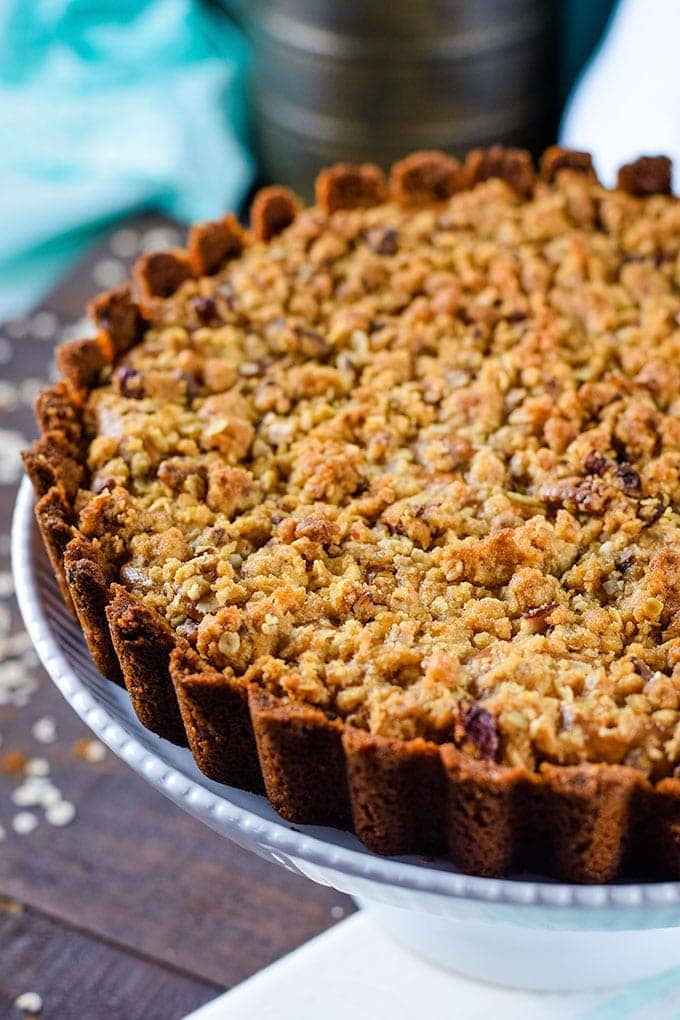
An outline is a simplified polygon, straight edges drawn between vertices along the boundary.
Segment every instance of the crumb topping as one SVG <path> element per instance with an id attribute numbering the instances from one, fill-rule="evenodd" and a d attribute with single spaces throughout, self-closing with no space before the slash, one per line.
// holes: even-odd
<path id="1" fill-rule="evenodd" d="M 281 235 L 249 247 L 215 277 L 185 281 L 174 296 L 155 302 L 151 327 L 88 398 L 90 488 L 78 495 L 80 528 L 116 564 L 122 584 L 161 614 L 216 668 L 293 700 L 307 702 L 374 734 L 454 742 L 477 757 L 534 768 L 543 761 L 625 763 L 654 778 L 672 773 L 680 758 L 680 203 L 669 195 L 636 196 L 602 189 L 593 177 L 566 168 L 525 200 L 496 178 L 426 208 L 387 203 L 325 213 L 319 207 L 302 211 Z"/>

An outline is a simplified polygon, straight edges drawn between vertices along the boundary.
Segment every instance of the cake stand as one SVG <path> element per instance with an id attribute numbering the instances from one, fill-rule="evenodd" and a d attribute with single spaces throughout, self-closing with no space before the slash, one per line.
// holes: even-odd
<path id="1" fill-rule="evenodd" d="M 680 882 L 579 886 L 535 878 L 484 879 L 460 874 L 446 861 L 425 862 L 415 857 L 382 858 L 368 851 L 349 833 L 325 827 L 289 825 L 274 812 L 265 798 L 211 782 L 198 771 L 189 752 L 160 739 L 139 725 L 125 691 L 104 679 L 93 666 L 78 625 L 63 604 L 34 521 L 32 488 L 26 479 L 19 489 L 12 530 L 12 555 L 18 601 L 25 624 L 47 672 L 76 713 L 111 750 L 166 797 L 228 839 L 311 880 L 349 894 L 400 942 L 436 964 L 480 980 L 526 989 L 573 990 L 609 986 L 646 977 L 680 964 Z"/>

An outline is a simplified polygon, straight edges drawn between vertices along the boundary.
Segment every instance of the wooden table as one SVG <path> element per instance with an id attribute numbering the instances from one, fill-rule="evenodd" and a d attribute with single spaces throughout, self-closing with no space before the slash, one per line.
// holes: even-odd
<path id="1" fill-rule="evenodd" d="M 0 628 L 0 677 L 17 670 L 35 679 L 37 687 L 24 707 L 0 706 L 0 823 L 6 834 L 0 845 L 0 1018 L 19 1018 L 14 1001 L 22 992 L 35 991 L 42 997 L 44 1020 L 175 1020 L 270 963 L 353 910 L 347 897 L 315 885 L 237 848 L 170 803 L 108 752 L 101 763 L 82 759 L 82 742 L 89 734 L 39 666 L 6 657 Z M 52 347 L 81 316 L 87 299 L 128 271 L 130 258 L 140 242 L 158 243 L 158 222 L 143 217 L 117 231 L 95 249 L 36 314 L 0 329 L 0 464 L 0 526 L 0 572 L 9 571 L 7 540 L 18 473 L 13 470 L 18 433 L 30 438 L 35 432 L 30 405 L 34 390 L 50 376 Z M 41 810 L 16 806 L 11 795 L 24 779 L 14 768 L 34 757 L 47 758 L 54 783 L 78 811 L 74 822 L 62 828 L 49 825 Z M 0 573 L 0 623 L 9 608 L 15 633 L 23 629 L 4 574 Z M 45 716 L 55 720 L 57 740 L 43 745 L 31 734 L 34 723 Z M 40 820 L 34 831 L 23 836 L 12 831 L 13 820 L 21 810 L 35 811 Z"/>

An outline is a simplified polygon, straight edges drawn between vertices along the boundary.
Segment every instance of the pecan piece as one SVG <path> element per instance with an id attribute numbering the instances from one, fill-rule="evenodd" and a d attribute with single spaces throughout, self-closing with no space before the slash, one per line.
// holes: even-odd
<path id="1" fill-rule="evenodd" d="M 597 479 L 589 477 L 580 481 L 573 479 L 565 479 L 544 485 L 540 493 L 541 500 L 549 507 L 553 508 L 564 507 L 577 510 L 583 513 L 597 515 L 603 512 L 607 501 L 607 488 Z"/>
<path id="2" fill-rule="evenodd" d="M 311 513 L 296 523 L 294 532 L 295 538 L 307 538 L 313 542 L 326 546 L 338 543 L 340 538 L 340 529 L 336 522 L 328 518 L 322 513 Z"/>

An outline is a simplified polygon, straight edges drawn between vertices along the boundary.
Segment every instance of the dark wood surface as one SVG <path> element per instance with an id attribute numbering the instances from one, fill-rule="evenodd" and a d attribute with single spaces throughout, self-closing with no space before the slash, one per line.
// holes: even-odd
<path id="1" fill-rule="evenodd" d="M 37 687 L 24 707 L 0 706 L 0 823 L 6 836 L 0 843 L 0 1019 L 21 1017 L 13 1001 L 26 990 L 41 994 L 45 1020 L 175 1020 L 270 963 L 353 910 L 348 898 L 313 884 L 237 848 L 167 801 L 109 752 L 101 763 L 83 760 L 81 742 L 90 735 L 40 668 L 8 650 L 0 627 L 0 692 L 9 669 L 34 679 Z M 94 251 L 44 304 L 42 313 L 6 324 L 0 334 L 0 477 L 8 484 L 0 484 L 0 626 L 9 609 L 13 633 L 23 630 L 3 572 L 9 571 L 7 540 L 18 471 L 13 470 L 18 433 L 29 438 L 35 433 L 30 405 L 35 387 L 50 376 L 53 346 L 81 316 L 85 301 L 126 268 L 118 254 L 134 238 L 118 234 L 112 251 L 108 240 Z M 16 806 L 11 797 L 24 778 L 15 768 L 33 757 L 48 759 L 52 781 L 76 808 L 75 821 L 61 829 L 47 823 L 42 809 Z M 40 821 L 33 832 L 20 836 L 12 830 L 13 819 L 20 810 L 34 811 Z M 46 716 L 55 719 L 57 740 L 41 744 L 31 732 L 36 721 Z M 138 239 L 154 242 L 153 222 L 143 219 L 130 225 Z"/>
<path id="2" fill-rule="evenodd" d="M 201 1004 L 210 993 L 206 983 L 192 978 L 185 973 L 140 957 L 117 946 L 105 942 L 11 901 L 0 907 L 0 940 L 3 946 L 3 970 L 12 975 L 11 983 L 4 976 L 0 984 L 0 993 L 12 999 L 11 986 L 40 987 L 46 974 L 50 974 L 50 985 L 42 1015 L 68 1017 L 167 1017 L 181 1015 Z"/>

